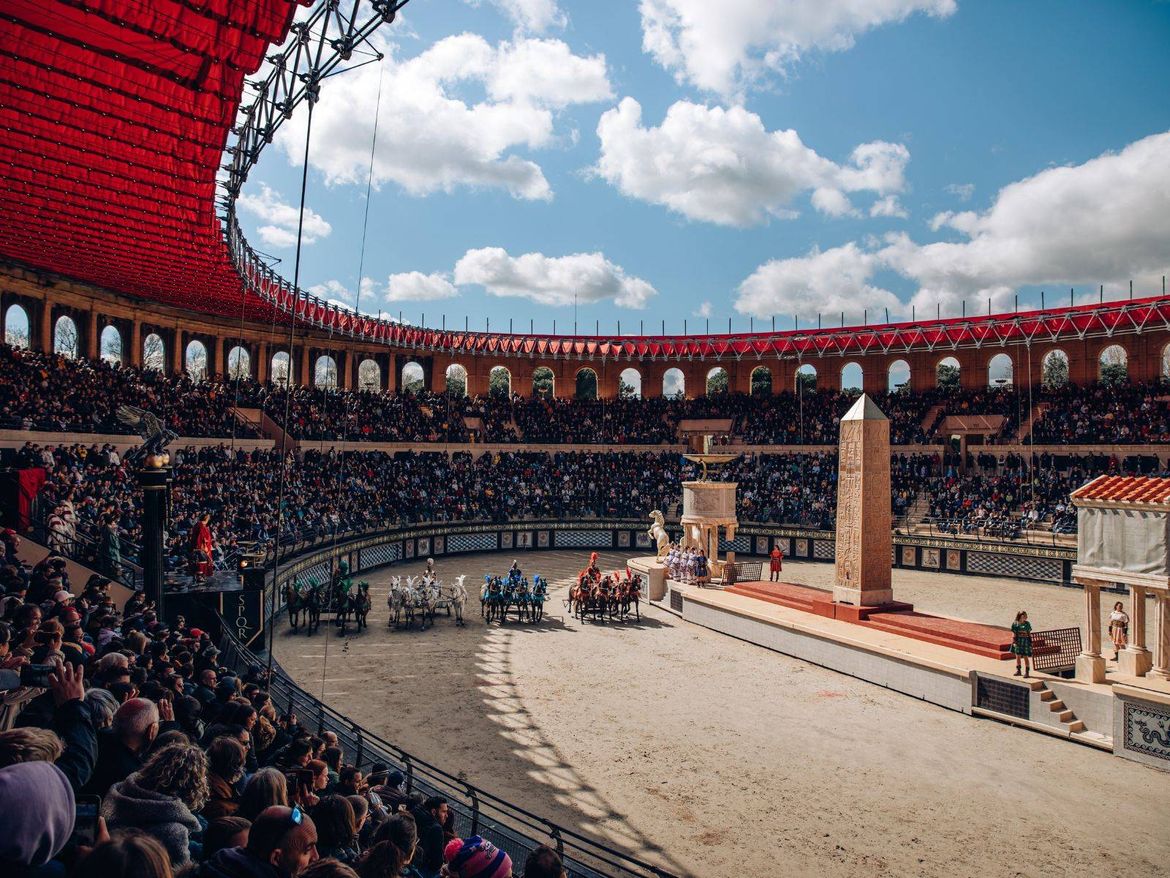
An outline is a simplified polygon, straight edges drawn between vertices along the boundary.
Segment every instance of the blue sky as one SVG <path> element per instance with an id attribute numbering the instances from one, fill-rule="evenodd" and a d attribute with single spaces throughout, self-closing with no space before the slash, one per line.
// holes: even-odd
<path id="1" fill-rule="evenodd" d="M 978 311 L 1037 305 L 1043 288 L 1052 302 L 1095 297 L 1102 283 L 1108 298 L 1159 291 L 1170 262 L 1170 7 L 1165 2 L 1000 2 L 996 0 L 649 0 L 600 4 L 555 0 L 412 0 L 396 23 L 378 34 L 387 61 L 331 79 L 314 114 L 302 283 L 330 299 L 428 324 L 501 328 L 571 331 L 576 294 L 579 331 L 646 331 L 719 330 L 778 326 L 847 322 Z M 252 245 L 281 259 L 290 278 L 306 114 L 302 107 L 252 173 L 239 209 Z M 375 107 L 381 107 L 361 298 L 358 300 L 360 243 Z"/>

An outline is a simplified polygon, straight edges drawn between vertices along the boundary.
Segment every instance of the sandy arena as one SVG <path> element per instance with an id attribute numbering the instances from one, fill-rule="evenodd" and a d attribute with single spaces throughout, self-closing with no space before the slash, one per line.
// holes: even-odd
<path id="1" fill-rule="evenodd" d="M 539 814 L 686 876 L 835 875 L 1018 876 L 1061 874 L 1165 876 L 1170 869 L 1165 803 L 1170 801 L 1170 775 L 1076 744 L 960 714 L 703 629 L 643 604 L 642 623 L 580 624 L 563 611 L 568 579 L 587 559 L 580 550 L 520 554 L 522 569 L 549 577 L 555 585 L 542 624 L 484 625 L 473 595 L 464 630 L 442 615 L 433 630 L 404 632 L 388 629 L 385 596 L 391 575 L 421 572 L 422 562 L 397 565 L 368 575 L 375 604 L 368 631 L 340 640 L 325 624 L 313 639 L 278 628 L 275 656 L 303 687 L 390 741 Z M 1077 590 L 998 579 L 894 571 L 896 595 L 925 611 L 1006 626 L 1017 608 L 1026 608 L 1037 629 L 1078 624 L 1082 594 Z M 513 556 L 500 553 L 441 558 L 437 566 L 443 580 L 465 572 L 474 594 L 485 572 L 505 572 Z M 833 565 L 785 562 L 786 581 L 826 586 Z M 605 552 L 602 567 L 620 566 L 625 556 Z"/>

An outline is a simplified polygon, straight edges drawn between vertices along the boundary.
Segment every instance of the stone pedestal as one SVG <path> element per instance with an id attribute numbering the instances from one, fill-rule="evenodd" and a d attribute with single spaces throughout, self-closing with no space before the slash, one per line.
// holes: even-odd
<path id="1" fill-rule="evenodd" d="M 892 554 L 889 421 L 868 396 L 863 395 L 840 421 L 838 499 L 836 529 L 836 573 L 833 594 L 834 601 L 859 606 L 879 606 L 893 602 L 891 579 Z"/>
<path id="2" fill-rule="evenodd" d="M 737 482 L 692 481 L 683 483 L 683 510 L 680 522 L 683 527 L 683 545 L 701 547 L 709 560 L 713 574 L 719 569 L 718 558 L 720 527 L 728 540 L 734 539 L 738 524 L 735 505 Z"/>
<path id="3" fill-rule="evenodd" d="M 1075 664 L 1075 679 L 1085 682 L 1096 683 L 1106 682 L 1106 663 L 1104 657 L 1088 655 L 1083 653 L 1077 656 Z"/>
<path id="4" fill-rule="evenodd" d="M 646 595 L 650 601 L 662 601 L 666 595 L 666 568 L 652 556 L 644 558 L 629 559 L 628 565 L 632 571 L 644 577 L 647 583 L 647 590 Z"/>
<path id="5" fill-rule="evenodd" d="M 1149 649 L 1128 646 L 1119 652 L 1118 669 L 1121 674 L 1137 677 L 1145 675 L 1152 667 L 1152 655 Z"/>

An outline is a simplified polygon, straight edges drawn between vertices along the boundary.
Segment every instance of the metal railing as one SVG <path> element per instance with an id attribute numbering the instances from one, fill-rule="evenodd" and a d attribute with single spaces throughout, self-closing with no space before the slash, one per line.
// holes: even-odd
<path id="1" fill-rule="evenodd" d="M 1035 670 L 1050 673 L 1064 671 L 1075 667 L 1076 658 L 1082 651 L 1081 629 L 1078 627 L 1032 632 L 1032 665 Z"/>
<path id="2" fill-rule="evenodd" d="M 268 690 L 278 710 L 294 713 L 304 727 L 335 733 L 353 765 L 367 770 L 376 763 L 403 772 L 407 792 L 444 796 L 455 814 L 455 831 L 461 838 L 474 833 L 490 838 L 499 848 L 508 852 L 517 868 L 538 845 L 544 844 L 556 849 L 570 875 L 585 878 L 609 875 L 673 878 L 673 874 L 535 814 L 407 752 L 357 724 L 303 690 L 274 662 Z M 248 671 L 263 673 L 267 666 L 236 639 L 231 627 L 221 620 L 220 661 L 242 673 Z"/>

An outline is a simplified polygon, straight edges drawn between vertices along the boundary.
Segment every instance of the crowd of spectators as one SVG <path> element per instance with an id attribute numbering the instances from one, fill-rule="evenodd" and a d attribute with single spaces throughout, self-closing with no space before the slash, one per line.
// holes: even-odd
<path id="1" fill-rule="evenodd" d="M 179 435 L 194 437 L 248 437 L 257 435 L 252 428 L 240 423 L 229 411 L 236 403 L 236 383 L 216 380 L 195 381 L 185 374 L 174 375 L 101 361 L 74 359 L 61 354 L 46 354 L 0 344 L 0 409 L 5 427 L 25 430 L 123 434 L 135 432 L 117 419 L 118 405 L 127 404 L 153 412 L 161 422 Z"/>
<path id="2" fill-rule="evenodd" d="M 51 555 L 33 567 L 21 562 L 18 537 L 5 531 L 0 582 L 0 804 L 0 874 L 17 878 L 173 878 L 436 878 L 506 878 L 514 873 L 510 857 L 480 837 L 455 838 L 453 812 L 444 798 L 410 792 L 402 773 L 384 765 L 354 765 L 334 732 L 306 729 L 293 713 L 278 713 L 262 669 L 240 672 L 224 665 L 209 635 L 179 619 L 169 628 L 138 593 L 117 607 L 110 581 L 96 574 L 74 591 L 64 559 Z M 530 856 L 523 873 L 528 878 L 563 878 L 562 864 L 553 850 L 541 846 Z"/>
<path id="3" fill-rule="evenodd" d="M 1033 424 L 1030 437 L 1031 444 L 1156 444 L 1170 442 L 1170 389 L 1160 384 L 1097 384 L 1086 386 L 1069 385 L 1062 388 L 1045 390 L 1040 398 L 1046 405 L 1042 416 Z"/>

